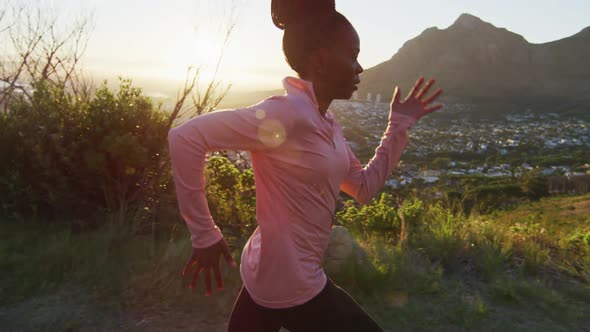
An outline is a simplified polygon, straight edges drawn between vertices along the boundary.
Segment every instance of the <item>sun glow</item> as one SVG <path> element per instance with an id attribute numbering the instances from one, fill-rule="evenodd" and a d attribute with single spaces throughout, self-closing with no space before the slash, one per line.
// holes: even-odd
<path id="1" fill-rule="evenodd" d="M 188 68 L 199 69 L 199 82 L 202 83 L 210 82 L 213 78 L 222 79 L 222 71 L 216 73 L 218 64 L 223 61 L 224 37 L 217 33 L 211 32 L 205 30 L 199 31 L 184 29 L 184 33 L 180 33 L 170 44 L 171 47 L 165 52 L 162 60 L 163 66 L 161 76 L 176 80 L 185 80 Z"/>

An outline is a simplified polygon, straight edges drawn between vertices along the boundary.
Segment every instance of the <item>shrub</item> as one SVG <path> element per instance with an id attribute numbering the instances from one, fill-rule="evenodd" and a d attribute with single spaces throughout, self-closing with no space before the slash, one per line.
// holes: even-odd
<path id="1" fill-rule="evenodd" d="M 122 221 L 133 208 L 147 208 L 155 202 L 154 191 L 167 186 L 160 183 L 162 179 L 162 162 L 166 160 L 168 123 L 163 113 L 128 80 L 122 80 L 118 92 L 112 92 L 104 85 L 98 89 L 90 101 L 75 99 L 62 88 L 43 82 L 34 84 L 35 92 L 30 100 L 22 98 L 13 100 L 9 113 L 3 115 L 2 122 L 3 142 L 0 153 L 8 157 L 0 171 L 1 182 L 6 185 L 0 189 L 0 196 L 5 210 L 25 215 L 41 215 L 45 219 L 88 219 L 97 213 L 106 211 L 118 214 L 118 220 Z"/>
<path id="2" fill-rule="evenodd" d="M 523 175 L 520 180 L 520 185 L 523 193 L 527 195 L 528 198 L 534 200 L 538 200 L 543 197 L 548 196 L 548 182 L 547 178 L 542 176 L 542 174 L 538 171 L 530 172 Z"/>
<path id="3" fill-rule="evenodd" d="M 205 172 L 207 184 L 206 188 L 208 204 L 213 218 L 216 222 L 222 228 L 225 235 L 232 235 L 241 238 L 249 236 L 256 226 L 256 205 L 253 170 L 249 169 L 241 171 L 227 158 L 220 156 L 211 156 L 207 162 Z"/>
<path id="4" fill-rule="evenodd" d="M 346 202 L 347 207 L 336 213 L 336 220 L 341 224 L 350 229 L 353 233 L 358 234 L 374 232 L 385 232 L 391 234 L 398 234 L 401 230 L 401 221 L 394 204 L 394 200 L 392 194 L 382 193 L 378 199 L 373 199 L 370 203 L 359 208 L 356 207 L 353 201 Z"/>
<path id="5" fill-rule="evenodd" d="M 448 209 L 443 208 L 440 204 L 435 204 L 428 207 L 424 214 L 423 224 L 418 233 L 413 235 L 413 240 L 416 246 L 423 248 L 430 258 L 441 262 L 443 266 L 449 268 L 453 266 L 461 255 L 461 251 L 466 247 L 466 242 L 462 236 L 462 231 L 464 220 L 463 216 L 458 214 L 454 214 Z"/>

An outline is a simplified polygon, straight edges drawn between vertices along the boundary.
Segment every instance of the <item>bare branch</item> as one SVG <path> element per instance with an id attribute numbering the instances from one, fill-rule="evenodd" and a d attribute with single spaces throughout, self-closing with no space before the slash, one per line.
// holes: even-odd
<path id="1" fill-rule="evenodd" d="M 223 86 L 223 84 L 218 78 L 220 70 L 226 50 L 229 44 L 237 22 L 235 1 L 232 2 L 228 13 L 224 13 L 226 23 L 223 27 L 223 40 L 219 51 L 220 51 L 215 63 L 212 77 L 206 82 L 200 85 L 201 74 L 200 70 L 194 73 L 192 80 L 195 84 L 189 93 L 192 103 L 192 107 L 185 107 L 183 111 L 173 112 L 174 117 L 170 117 L 170 123 L 174 123 L 176 120 L 195 117 L 214 110 L 225 97 L 231 88 L 230 84 Z M 188 95 L 186 95 L 187 90 L 183 90 L 181 101 L 183 107 Z"/>
<path id="2" fill-rule="evenodd" d="M 190 66 L 187 70 L 187 72 L 182 91 L 179 91 L 177 97 L 177 101 L 168 119 L 168 129 L 170 129 L 173 125 L 176 120 L 181 117 L 181 113 L 185 103 L 187 97 L 190 95 L 197 85 L 198 79 L 201 71 L 201 67 L 194 68 Z"/>
<path id="3" fill-rule="evenodd" d="M 7 4 L 5 3 L 3 3 L 0 8 L 0 34 L 5 32 L 11 27 L 13 23 L 11 22 L 6 22 L 7 12 Z"/>
<path id="4" fill-rule="evenodd" d="M 93 14 L 83 15 L 74 21 L 70 21 L 60 18 L 54 10 L 32 2 L 23 4 L 15 2 L 9 10 L 0 11 L 0 23 L 7 19 L 12 22 L 7 29 L 4 36 L 0 34 L 0 38 L 6 42 L 8 49 L 3 53 L 8 54 L 0 59 L 0 82 L 4 83 L 0 91 L 0 104 L 6 112 L 9 100 L 14 92 L 19 92 L 28 97 L 29 93 L 24 87 L 32 83 L 42 81 L 78 92 L 87 91 L 91 84 L 85 84 L 81 87 L 75 86 L 83 80 L 80 68 L 80 62 L 86 49 L 91 32 L 94 26 Z"/>

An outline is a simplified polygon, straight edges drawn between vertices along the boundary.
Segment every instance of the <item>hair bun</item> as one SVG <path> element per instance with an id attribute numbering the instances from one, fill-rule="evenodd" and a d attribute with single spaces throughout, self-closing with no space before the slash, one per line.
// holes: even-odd
<path id="1" fill-rule="evenodd" d="M 316 16 L 325 15 L 336 11 L 335 6 L 335 0 L 272 0 L 271 5 L 271 14 L 273 22 L 279 29 L 283 30 L 290 24 L 296 23 L 310 16 Z"/>

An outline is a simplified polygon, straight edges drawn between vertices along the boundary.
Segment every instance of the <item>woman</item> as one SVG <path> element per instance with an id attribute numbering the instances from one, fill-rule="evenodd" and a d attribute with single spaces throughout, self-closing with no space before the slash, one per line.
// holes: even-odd
<path id="1" fill-rule="evenodd" d="M 236 265 L 220 232 L 211 217 L 205 196 L 203 172 L 206 152 L 225 149 L 250 151 L 255 177 L 258 226 L 244 247 L 240 268 L 243 286 L 233 308 L 228 331 L 278 331 L 281 326 L 292 331 L 382 331 L 376 322 L 346 293 L 327 278 L 322 268 L 322 259 L 328 243 L 339 189 L 364 204 L 368 203 L 383 185 L 388 176 L 395 167 L 407 142 L 407 130 L 420 118 L 442 106 L 428 106 L 441 94 L 440 90 L 429 97 L 424 97 L 435 82 L 419 80 L 405 100 L 400 102 L 400 91 L 396 87 L 386 130 L 375 155 L 366 167 L 362 167 L 343 137 L 342 128 L 327 108 L 334 99 L 349 99 L 356 89 L 362 68 L 356 59 L 360 50 L 358 35 L 348 20 L 335 10 L 334 1 L 316 0 L 272 0 L 272 18 L 276 26 L 284 30 L 283 48 L 287 62 L 298 74 L 300 78 L 288 77 L 283 80 L 286 95 L 269 98 L 256 105 L 240 109 L 219 111 L 200 116 L 170 131 L 169 144 L 180 211 L 190 230 L 193 247 L 192 255 L 183 272 L 184 276 L 194 267 L 192 288 L 203 274 L 207 297 L 211 295 L 211 271 L 215 277 L 218 288 L 223 290 L 223 283 L 219 269 L 219 259 L 222 255 L 230 265 Z"/>

